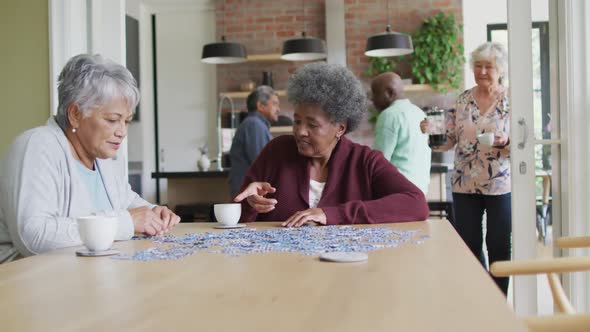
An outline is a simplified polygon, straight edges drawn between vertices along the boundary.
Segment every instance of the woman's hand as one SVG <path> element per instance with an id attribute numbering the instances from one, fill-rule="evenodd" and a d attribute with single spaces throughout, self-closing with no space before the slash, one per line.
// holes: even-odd
<path id="1" fill-rule="evenodd" d="M 297 212 L 281 225 L 287 227 L 300 227 L 309 222 L 315 222 L 323 225 L 327 225 L 327 218 L 324 212 L 321 208 L 313 208 Z"/>
<path id="2" fill-rule="evenodd" d="M 497 147 L 503 147 L 509 144 L 510 143 L 508 134 L 503 132 L 499 132 L 494 135 L 494 146 Z"/>
<path id="3" fill-rule="evenodd" d="M 130 209 L 128 210 L 130 214 L 134 224 L 134 229 L 136 233 L 143 233 L 152 236 L 152 235 L 163 234 L 163 232 L 166 228 L 164 222 L 159 215 L 154 212 L 149 206 L 142 206 L 142 207 Z"/>
<path id="4" fill-rule="evenodd" d="M 162 221 L 164 225 L 164 232 L 166 233 L 173 227 L 177 225 L 180 221 L 180 217 L 172 212 L 168 207 L 164 206 L 156 206 L 154 207 L 153 207 L 152 211 L 158 215 Z"/>
<path id="5" fill-rule="evenodd" d="M 265 198 L 264 196 L 269 193 L 273 193 L 276 192 L 276 189 L 266 182 L 254 182 L 249 184 L 245 190 L 235 197 L 234 202 L 240 202 L 247 198 L 248 204 L 252 207 L 259 213 L 266 213 L 272 211 L 275 207 L 278 202 L 274 199 Z"/>
<path id="6" fill-rule="evenodd" d="M 429 123 L 428 119 L 426 118 L 420 122 L 420 128 L 422 133 L 426 134 L 428 129 Z"/>

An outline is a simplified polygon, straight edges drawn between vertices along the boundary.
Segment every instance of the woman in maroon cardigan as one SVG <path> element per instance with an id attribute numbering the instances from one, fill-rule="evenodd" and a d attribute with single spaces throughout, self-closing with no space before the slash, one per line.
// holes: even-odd
<path id="1" fill-rule="evenodd" d="M 425 220 L 429 213 L 423 192 L 405 178 L 380 152 L 352 142 L 344 136 L 358 127 L 367 106 L 366 96 L 360 81 L 345 67 L 320 63 L 304 65 L 288 80 L 288 99 L 295 106 L 293 136 L 281 136 L 268 143 L 250 168 L 243 182 L 240 194 L 235 197 L 235 202 L 243 202 L 242 222 L 259 221 L 284 221 L 283 226 L 298 227 L 308 222 L 315 222 L 324 225 L 366 223 L 380 223 Z"/>

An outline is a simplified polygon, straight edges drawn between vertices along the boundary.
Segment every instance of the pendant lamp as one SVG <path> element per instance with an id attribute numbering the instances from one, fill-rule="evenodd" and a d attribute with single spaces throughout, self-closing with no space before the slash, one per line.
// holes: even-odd
<path id="1" fill-rule="evenodd" d="M 303 20 L 303 31 L 301 37 L 290 39 L 284 42 L 281 59 L 291 61 L 311 61 L 324 59 L 327 57 L 325 44 L 324 41 L 318 38 L 308 37 L 306 33 L 305 10 L 305 4 L 302 0 Z"/>
<path id="2" fill-rule="evenodd" d="M 243 44 L 232 42 L 227 42 L 225 37 L 222 33 L 221 42 L 212 43 L 204 45 L 202 51 L 202 56 L 201 61 L 210 64 L 228 64 L 244 62 L 247 60 L 247 54 L 246 49 Z M 225 25 L 225 4 L 223 7 L 223 21 Z"/>
<path id="3" fill-rule="evenodd" d="M 221 42 L 207 44 L 203 46 L 201 62 L 211 64 L 230 64 L 243 62 L 247 60 L 247 55 L 245 47 L 241 43 L 227 42 L 224 35 Z"/>
<path id="4" fill-rule="evenodd" d="M 365 55 L 371 57 L 384 57 L 399 56 L 409 54 L 413 52 L 413 48 L 411 36 L 402 33 L 391 31 L 389 5 L 389 1 L 387 1 L 387 21 L 386 32 L 374 35 L 368 38 Z"/>

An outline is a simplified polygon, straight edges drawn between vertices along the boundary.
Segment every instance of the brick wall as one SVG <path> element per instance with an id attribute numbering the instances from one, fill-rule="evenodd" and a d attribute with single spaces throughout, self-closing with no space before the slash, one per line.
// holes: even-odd
<path id="1" fill-rule="evenodd" d="M 296 36 L 302 31 L 304 14 L 308 35 L 325 39 L 325 7 L 324 0 L 305 0 L 305 14 L 302 10 L 302 1 L 272 0 L 227 0 L 217 2 L 217 30 L 218 38 L 224 33 L 227 39 L 244 44 L 249 54 L 281 53 L 283 41 Z M 386 0 L 345 0 L 345 17 L 347 65 L 363 82 L 368 89 L 370 78 L 366 77 L 365 72 L 368 67 L 368 59 L 364 54 L 367 37 L 384 31 L 387 21 L 386 12 Z M 462 23 L 462 0 L 390 0 L 390 8 L 392 29 L 399 32 L 412 33 L 421 25 L 424 18 L 434 15 L 440 11 L 453 12 L 458 21 Z M 288 75 L 303 64 L 296 62 L 267 62 L 263 63 L 248 63 L 229 65 L 217 65 L 218 91 L 238 91 L 241 83 L 249 79 L 261 84 L 263 71 L 272 71 L 276 89 L 285 89 Z M 430 92 L 421 92 L 407 95 L 418 106 L 435 105 L 446 108 L 450 107 L 456 94 L 441 95 Z M 349 135 L 356 142 L 372 145 L 374 132 L 366 120 L 356 132 Z M 285 98 L 281 98 L 281 108 L 288 116 L 292 109 Z M 404 77 L 409 77 L 409 69 L 407 65 L 402 65 L 396 70 Z M 238 108 L 245 109 L 244 100 L 235 100 Z"/>
<path id="2" fill-rule="evenodd" d="M 348 67 L 359 76 L 363 76 L 368 66 L 368 57 L 364 56 L 367 38 L 373 34 L 384 32 L 387 22 L 387 2 L 371 0 L 345 0 L 346 6 L 345 16 L 347 57 Z M 462 23 L 462 0 L 391 0 L 389 5 L 392 30 L 410 34 L 419 28 L 425 18 L 435 15 L 440 11 L 452 12 L 458 21 Z M 399 69 L 403 77 L 409 77 L 408 67 Z"/>
<path id="3" fill-rule="evenodd" d="M 226 0 L 224 5 L 220 0 L 217 9 L 217 30 L 218 38 L 225 32 L 226 38 L 230 41 L 240 42 L 246 47 L 248 54 L 258 54 L 281 53 L 283 41 L 300 35 L 303 28 L 305 14 L 306 30 L 309 36 L 325 39 L 325 8 L 323 0 L 306 0 L 305 13 L 302 11 L 301 1 L 241 0 Z M 218 85 L 219 91 L 238 91 L 241 83 L 250 79 L 261 85 L 263 71 L 272 71 L 276 89 L 285 89 L 288 75 L 303 63 L 295 62 L 271 62 L 251 63 L 227 65 L 218 65 Z"/>

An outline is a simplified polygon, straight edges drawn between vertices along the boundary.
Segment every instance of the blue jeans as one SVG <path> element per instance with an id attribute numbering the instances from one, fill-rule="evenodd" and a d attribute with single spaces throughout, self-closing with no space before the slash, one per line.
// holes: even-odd
<path id="1" fill-rule="evenodd" d="M 483 242 L 482 220 L 484 209 L 487 213 L 487 226 L 486 243 L 488 254 L 488 260 L 490 265 L 496 261 L 510 260 L 511 256 L 511 193 L 496 196 L 490 195 L 453 193 L 453 201 L 455 217 L 454 227 L 473 253 L 480 261 L 486 269 L 484 254 L 482 250 Z M 493 279 L 501 290 L 506 294 L 508 289 L 509 277 L 498 278 L 494 277 Z"/>

